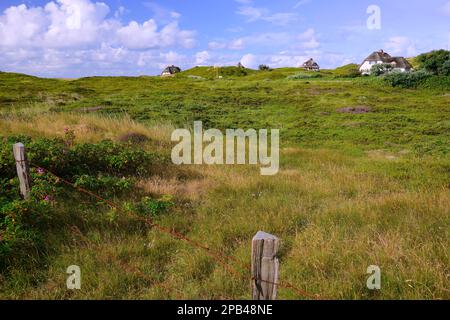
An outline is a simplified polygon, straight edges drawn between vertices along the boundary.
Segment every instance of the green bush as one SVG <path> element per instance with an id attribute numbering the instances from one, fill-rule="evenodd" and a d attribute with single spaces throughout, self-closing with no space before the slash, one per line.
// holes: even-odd
<path id="1" fill-rule="evenodd" d="M 89 143 L 72 146 L 67 144 L 67 140 L 61 139 L 40 139 L 33 141 L 25 137 L 13 137 L 15 138 L 3 139 L 0 143 L 0 173 L 2 178 L 13 178 L 15 175 L 15 165 L 12 153 L 12 144 L 20 141 L 26 143 L 27 154 L 31 164 L 34 166 L 41 167 L 48 169 L 62 177 L 72 177 L 76 175 L 89 175 L 96 176 L 100 174 L 111 175 L 122 177 L 131 176 L 146 176 L 150 174 L 152 165 L 160 163 L 163 159 L 157 155 L 135 148 L 131 145 L 117 144 L 111 141 L 103 141 L 95 144 Z"/>
<path id="2" fill-rule="evenodd" d="M 74 184 L 76 187 L 80 187 L 104 196 L 107 197 L 120 195 L 130 191 L 134 188 L 135 182 L 131 179 L 123 177 L 121 178 L 109 176 L 101 176 L 95 177 L 87 175 L 75 176 L 76 179 Z"/>
<path id="3" fill-rule="evenodd" d="M 385 63 L 381 63 L 383 64 L 377 64 L 373 65 L 370 71 L 370 75 L 375 76 L 379 76 L 387 73 L 391 71 L 392 71 L 393 67 L 391 64 Z"/>
<path id="4" fill-rule="evenodd" d="M 15 259 L 19 261 L 21 257 L 25 257 L 31 248 L 39 250 L 43 245 L 43 241 L 54 216 L 54 210 L 57 206 L 57 200 L 61 192 L 67 192 L 68 187 L 46 169 L 67 180 L 74 181 L 75 186 L 84 188 L 106 197 L 118 196 L 131 191 L 135 186 L 135 178 L 149 175 L 152 165 L 162 160 L 157 155 L 136 149 L 131 144 L 117 144 L 111 141 L 103 141 L 95 144 L 89 143 L 74 145 L 74 134 L 68 130 L 64 139 L 40 139 L 34 140 L 24 136 L 19 136 L 0 139 L 0 267 L 8 264 L 9 259 Z M 16 175 L 15 162 L 13 156 L 12 145 L 17 142 L 23 142 L 26 146 L 27 154 L 31 164 L 31 171 L 32 185 L 30 198 L 25 201 L 20 198 L 19 185 Z M 139 204 L 141 212 L 152 215 L 156 215 L 168 208 L 172 203 L 166 199 L 155 200 L 144 198 Z"/>
<path id="5" fill-rule="evenodd" d="M 220 76 L 231 77 L 236 76 L 234 77 L 239 77 L 248 75 L 250 70 L 250 69 L 245 68 L 231 67 L 221 67 L 219 70 L 219 72 Z"/>
<path id="6" fill-rule="evenodd" d="M 9 258 L 13 256 L 16 260 L 27 256 L 27 251 L 31 248 L 39 250 L 42 246 L 42 241 L 45 235 L 45 230 L 52 219 L 52 212 L 55 199 L 59 194 L 61 189 L 60 185 L 53 176 L 35 170 L 31 170 L 32 181 L 33 181 L 30 198 L 25 201 L 20 198 L 19 193 L 19 186 L 18 179 L 0 179 L 0 266 L 3 266 Z"/>
<path id="7" fill-rule="evenodd" d="M 155 217 L 165 212 L 174 205 L 173 201 L 171 196 L 167 195 L 159 199 L 153 199 L 149 197 L 145 197 L 137 204 L 136 211 L 140 214 L 146 216 L 150 216 Z"/>
<path id="8" fill-rule="evenodd" d="M 319 78 L 324 77 L 319 73 L 299 73 L 292 75 L 286 78 L 290 80 L 295 80 L 308 79 Z"/>
<path id="9" fill-rule="evenodd" d="M 420 86 L 422 88 L 433 89 L 437 89 L 441 90 L 446 91 L 450 90 L 450 76 L 431 76 L 421 83 Z"/>
<path id="10" fill-rule="evenodd" d="M 70 150 L 67 155 L 69 167 L 65 168 L 73 174 L 85 174 L 89 175 L 108 174 L 119 176 L 148 176 L 152 165 L 160 160 L 156 155 L 148 153 L 142 150 L 138 150 L 134 149 L 130 146 L 116 144 L 111 141 L 104 141 L 96 144 L 83 144 L 77 145 Z"/>
<path id="11" fill-rule="evenodd" d="M 448 70 L 448 63 L 450 60 L 450 51 L 444 50 L 431 51 L 431 52 L 419 55 L 416 60 L 420 64 L 420 68 L 426 71 L 435 75 L 449 75 Z"/>
<path id="12" fill-rule="evenodd" d="M 450 60 L 446 61 L 442 66 L 442 72 L 441 72 L 443 76 L 450 76 Z"/>
<path id="13" fill-rule="evenodd" d="M 427 79 L 430 77 L 430 74 L 424 71 L 420 70 L 415 72 L 393 72 L 388 74 L 384 76 L 384 80 L 389 84 L 394 87 L 407 88 L 416 88 L 423 83 Z"/>
<path id="14" fill-rule="evenodd" d="M 270 71 L 272 70 L 269 66 L 262 64 L 260 65 L 259 65 L 258 69 L 261 71 Z"/>

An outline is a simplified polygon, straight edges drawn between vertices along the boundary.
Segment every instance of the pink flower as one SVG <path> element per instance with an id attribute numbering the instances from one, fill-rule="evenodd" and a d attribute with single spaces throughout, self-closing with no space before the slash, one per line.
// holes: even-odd
<path id="1" fill-rule="evenodd" d="M 37 168 L 37 172 L 39 175 L 43 175 L 45 172 L 46 171 L 42 168 Z"/>
<path id="2" fill-rule="evenodd" d="M 50 196 L 48 195 L 46 195 L 43 200 L 47 202 L 51 201 L 50 200 Z"/>

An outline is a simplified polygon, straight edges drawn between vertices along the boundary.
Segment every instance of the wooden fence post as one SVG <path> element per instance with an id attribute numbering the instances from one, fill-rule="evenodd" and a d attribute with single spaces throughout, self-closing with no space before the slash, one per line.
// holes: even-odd
<path id="1" fill-rule="evenodd" d="M 30 176 L 28 160 L 27 159 L 24 145 L 21 143 L 17 143 L 13 145 L 13 150 L 14 156 L 16 163 L 17 172 L 20 183 L 20 192 L 23 198 L 27 200 L 30 195 L 31 187 L 31 180 Z"/>
<path id="2" fill-rule="evenodd" d="M 253 300 L 276 300 L 277 296 L 277 288 L 279 269 L 279 262 L 277 257 L 277 253 L 279 246 L 279 240 L 276 236 L 260 231 L 252 238 L 252 294 Z"/>

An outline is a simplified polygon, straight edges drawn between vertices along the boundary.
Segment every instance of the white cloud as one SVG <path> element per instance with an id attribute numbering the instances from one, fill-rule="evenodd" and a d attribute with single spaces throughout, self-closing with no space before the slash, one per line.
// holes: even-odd
<path id="1" fill-rule="evenodd" d="M 208 46 L 210 50 L 219 50 L 223 49 L 240 51 L 245 49 L 246 47 L 254 45 L 261 45 L 265 46 L 269 43 L 272 47 L 282 45 L 288 45 L 295 40 L 290 34 L 283 32 L 270 32 L 266 33 L 254 34 L 248 36 L 237 38 L 230 41 L 214 41 L 209 43 Z"/>
<path id="2" fill-rule="evenodd" d="M 313 38 L 315 34 L 315 30 L 313 28 L 309 28 L 298 36 L 299 40 L 309 40 L 312 36 Z"/>
<path id="3" fill-rule="evenodd" d="M 442 13 L 445 15 L 450 17 L 450 1 L 448 1 L 442 8 Z"/>
<path id="4" fill-rule="evenodd" d="M 171 11 L 170 14 L 171 18 L 175 19 L 179 19 L 181 16 L 181 14 L 175 11 Z"/>
<path id="5" fill-rule="evenodd" d="M 311 2 L 311 0 L 302 0 L 298 2 L 297 3 L 294 7 L 294 9 L 300 8 L 299 7 L 307 4 Z"/>
<path id="6" fill-rule="evenodd" d="M 385 44 L 386 51 L 393 55 L 403 55 L 408 57 L 416 55 L 417 52 L 416 47 L 413 41 L 407 37 L 399 36 L 395 36 L 397 37 L 391 37 Z"/>
<path id="7" fill-rule="evenodd" d="M 238 27 L 231 27 L 226 29 L 227 32 L 236 33 L 242 32 L 244 29 L 240 26 L 236 26 Z"/>
<path id="8" fill-rule="evenodd" d="M 226 48 L 227 44 L 223 42 L 219 41 L 213 41 L 208 43 L 208 48 L 211 50 L 218 50 Z"/>
<path id="9" fill-rule="evenodd" d="M 115 11 L 114 16 L 115 18 L 119 18 L 127 13 L 127 11 L 125 7 L 121 6 Z"/>
<path id="10" fill-rule="evenodd" d="M 232 50 L 240 50 L 244 49 L 245 45 L 245 39 L 241 38 L 233 40 L 229 45 L 228 48 Z"/>
<path id="11" fill-rule="evenodd" d="M 169 23 L 158 25 L 153 18 L 143 23 L 132 21 L 124 25 L 119 18 L 127 12 L 126 7 L 120 7 L 116 12 L 110 13 L 110 8 L 104 3 L 93 0 L 56 0 L 39 7 L 28 7 L 24 4 L 7 8 L 0 16 L 0 65 L 2 70 L 11 70 L 29 73 L 38 72 L 42 74 L 56 75 L 65 72 L 82 72 L 83 68 L 87 73 L 91 73 L 98 69 L 101 72 L 130 69 L 135 71 L 137 67 L 150 65 L 155 66 L 174 61 L 178 58 L 186 60 L 184 57 L 178 56 L 172 51 L 162 54 L 162 50 L 178 47 L 183 48 L 192 48 L 196 42 L 196 35 L 194 31 L 181 29 L 178 24 L 179 13 L 172 11 L 168 14 Z M 156 49 L 160 51 L 151 53 L 141 52 Z M 148 61 L 147 56 L 152 56 L 154 63 Z"/>
<path id="12" fill-rule="evenodd" d="M 152 18 L 141 25 L 134 21 L 130 22 L 128 26 L 124 26 L 117 30 L 118 39 L 123 46 L 132 49 L 147 49 L 163 47 L 178 46 L 176 45 L 186 48 L 192 48 L 195 44 L 195 32 L 192 31 L 180 30 L 177 22 L 172 22 L 159 31 L 156 23 Z"/>
<path id="13" fill-rule="evenodd" d="M 272 23 L 278 25 L 284 26 L 296 21 L 298 19 L 298 15 L 296 13 L 286 12 L 276 13 L 272 13 L 269 9 L 265 8 L 260 8 L 249 5 L 239 7 L 237 13 L 247 18 L 247 22 L 254 22 L 260 20 Z"/>
<path id="14" fill-rule="evenodd" d="M 167 8 L 155 2 L 149 1 L 145 2 L 143 2 L 143 5 L 147 8 L 151 10 L 153 14 L 153 19 L 159 23 L 157 24 L 164 23 L 162 24 L 169 23 L 173 20 L 177 20 L 182 16 L 179 12 L 167 9 Z"/>
<path id="15" fill-rule="evenodd" d="M 299 35 L 297 39 L 301 41 L 301 47 L 305 49 L 315 49 L 319 47 L 320 47 L 320 43 L 316 40 L 316 34 L 314 29 L 313 28 L 309 28 L 304 32 Z"/>
<path id="16" fill-rule="evenodd" d="M 210 55 L 208 51 L 202 51 L 197 53 L 196 53 L 195 57 L 195 61 L 196 65 L 204 65 L 210 59 Z"/>
<path id="17" fill-rule="evenodd" d="M 108 6 L 103 3 L 93 3 L 88 0 L 58 0 L 58 3 L 50 2 L 44 8 L 44 14 L 42 18 L 47 20 L 49 24 L 44 26 L 46 31 L 36 36 L 42 36 L 44 40 L 44 46 L 49 47 L 70 47 L 89 46 L 100 40 L 104 34 L 108 32 L 113 26 L 114 22 L 105 19 L 109 12 Z M 34 44 L 39 46 L 39 42 Z"/>
<path id="18" fill-rule="evenodd" d="M 258 63 L 257 58 L 255 55 L 251 54 L 247 54 L 243 56 L 240 61 L 246 68 L 251 68 L 255 69 L 258 67 Z"/>

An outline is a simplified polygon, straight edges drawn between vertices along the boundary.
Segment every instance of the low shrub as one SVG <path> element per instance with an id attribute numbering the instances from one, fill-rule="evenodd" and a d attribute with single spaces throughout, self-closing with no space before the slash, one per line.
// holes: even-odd
<path id="1" fill-rule="evenodd" d="M 51 225 L 61 223 L 54 220 L 57 208 L 62 208 L 58 201 L 60 193 L 75 192 L 51 173 L 73 182 L 75 186 L 89 190 L 106 198 L 118 196 L 134 191 L 136 179 L 150 174 L 152 165 L 163 160 L 158 155 L 134 148 L 132 144 L 117 144 L 111 141 L 104 141 L 97 143 L 74 144 L 74 133 L 67 130 L 64 138 L 44 139 L 33 140 L 24 136 L 18 136 L 0 139 L 0 269 L 14 261 L 20 261 L 28 255 L 32 247 L 34 252 L 40 252 L 44 246 L 46 233 Z M 27 155 L 31 165 L 30 170 L 32 185 L 30 197 L 26 200 L 21 200 L 15 162 L 12 150 L 12 144 L 20 141 L 26 145 Z M 137 204 L 139 211 L 147 215 L 155 216 L 169 208 L 172 203 L 169 199 L 155 199 L 145 198 Z"/>
<path id="2" fill-rule="evenodd" d="M 450 89 L 450 76 L 431 76 L 423 81 L 420 85 L 421 88 L 433 89 L 437 89 L 442 90 L 448 92 Z"/>
<path id="3" fill-rule="evenodd" d="M 393 67 L 391 64 L 387 63 L 383 63 L 381 64 L 377 64 L 373 65 L 370 71 L 370 75 L 374 76 L 378 76 L 386 74 L 392 71 Z"/>
<path id="4" fill-rule="evenodd" d="M 19 184 L 17 178 L 0 180 L 0 266 L 6 264 L 8 259 L 13 256 L 15 260 L 27 256 L 27 251 L 31 248 L 39 251 L 42 247 L 45 234 L 45 230 L 52 219 L 54 206 L 56 197 L 60 194 L 61 186 L 56 178 L 37 169 L 32 169 L 31 174 L 33 183 L 32 185 L 30 198 L 25 201 L 20 198 L 19 193 Z"/>
<path id="5" fill-rule="evenodd" d="M 132 212 L 144 217 L 156 217 L 161 214 L 164 213 L 173 206 L 175 205 L 171 195 L 165 195 L 160 198 L 156 199 L 149 197 L 143 197 L 140 201 L 136 203 L 126 202 L 123 205 L 123 209 L 127 211 Z"/>
<path id="6" fill-rule="evenodd" d="M 307 79 L 322 78 L 323 76 L 319 73 L 298 73 L 287 77 L 288 80 L 296 80 Z"/>
<path id="7" fill-rule="evenodd" d="M 385 75 L 384 80 L 393 87 L 408 88 L 416 88 L 420 85 L 427 79 L 432 75 L 427 72 L 421 70 L 414 72 L 393 72 Z"/>
<path id="8" fill-rule="evenodd" d="M 261 71 L 272 71 L 272 70 L 269 66 L 262 64 L 260 65 L 259 65 L 258 69 Z"/>
<path id="9" fill-rule="evenodd" d="M 118 196 L 130 191 L 135 187 L 135 183 L 133 179 L 126 178 L 124 177 L 120 178 L 111 176 L 101 176 L 95 177 L 87 175 L 83 175 L 79 176 L 76 176 L 74 185 L 88 190 L 107 197 L 114 196 Z"/>

